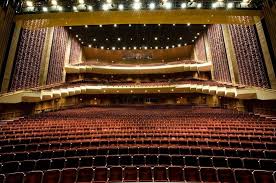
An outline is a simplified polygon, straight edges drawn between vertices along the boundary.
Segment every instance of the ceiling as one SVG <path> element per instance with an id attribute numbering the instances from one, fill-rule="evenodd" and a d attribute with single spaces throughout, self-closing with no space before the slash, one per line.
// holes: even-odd
<path id="1" fill-rule="evenodd" d="M 194 25 L 180 24 L 126 24 L 118 25 L 115 24 L 111 25 L 91 25 L 79 26 L 67 27 L 69 31 L 82 45 L 87 47 L 105 49 L 109 50 L 136 49 L 165 49 L 183 46 L 193 44 L 199 36 L 206 29 L 207 29 L 206 25 L 192 24 Z"/>
<path id="2" fill-rule="evenodd" d="M 140 2 L 139 9 L 151 9 L 150 6 L 151 3 L 154 3 L 154 9 L 176 9 L 183 8 L 181 4 L 186 3 L 185 8 L 198 8 L 197 4 L 201 4 L 200 8 L 208 9 L 212 8 L 212 4 L 217 0 L 135 0 L 137 1 L 131 0 L 21 0 L 23 9 L 29 6 L 27 1 L 31 1 L 35 9 L 31 10 L 34 12 L 38 12 L 43 13 L 42 8 L 45 7 L 50 7 L 53 5 L 57 5 L 62 7 L 62 11 L 78 11 L 105 10 L 104 6 L 109 10 L 124 10 L 134 9 L 135 3 Z M 248 2 L 254 1 L 250 4 L 246 4 L 249 6 L 243 6 L 243 0 L 223 0 L 222 2 L 228 3 L 229 2 L 234 3 L 233 8 L 258 8 L 253 2 L 259 0 L 248 0 Z M 218 6 L 221 8 L 225 8 L 225 4 L 224 6 Z M 121 9 L 120 6 L 124 8 Z M 52 2 L 55 1 L 55 3 Z M 23 12 L 29 12 L 28 11 Z"/>

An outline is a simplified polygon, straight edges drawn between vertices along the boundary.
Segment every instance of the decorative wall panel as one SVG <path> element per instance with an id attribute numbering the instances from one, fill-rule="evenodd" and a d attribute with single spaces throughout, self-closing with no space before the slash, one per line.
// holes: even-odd
<path id="1" fill-rule="evenodd" d="M 212 60 L 214 71 L 214 79 L 225 82 L 231 82 L 231 80 L 228 63 L 227 57 L 224 40 L 222 29 L 221 25 L 210 25 L 207 32 L 208 39 L 211 52 L 212 56 Z"/>
<path id="2" fill-rule="evenodd" d="M 24 29 L 22 30 L 20 40 L 18 44 L 17 53 L 15 60 L 14 72 L 12 77 L 10 91 L 35 87 L 39 86 L 39 73 L 41 61 L 42 52 L 47 30 L 47 27 L 42 29 L 34 29 L 36 30 Z M 39 24 L 38 20 L 30 23 L 33 24 Z"/>
<path id="3" fill-rule="evenodd" d="M 71 44 L 71 48 L 69 62 L 71 64 L 75 64 L 79 63 L 79 61 L 81 53 L 81 46 L 78 41 L 79 40 L 77 40 L 74 38 L 72 38 Z"/>
<path id="4" fill-rule="evenodd" d="M 269 88 L 270 86 L 262 54 L 261 48 L 259 44 L 256 32 L 254 26 L 240 25 L 229 25 L 236 55 L 239 72 L 239 80 L 241 84 L 266 88 Z"/>
<path id="5" fill-rule="evenodd" d="M 195 54 L 198 61 L 205 61 L 207 60 L 206 57 L 207 59 L 206 54 L 206 50 L 204 40 L 204 35 L 203 35 L 199 37 L 195 43 L 195 48 L 194 46 L 195 52 Z"/>
<path id="6" fill-rule="evenodd" d="M 53 40 L 52 45 L 50 58 L 48 70 L 47 81 L 47 85 L 50 84 L 58 83 L 62 82 L 64 65 L 65 55 L 66 47 L 68 40 L 68 35 L 69 37 L 67 30 L 66 30 L 62 27 L 56 27 L 54 31 Z"/>

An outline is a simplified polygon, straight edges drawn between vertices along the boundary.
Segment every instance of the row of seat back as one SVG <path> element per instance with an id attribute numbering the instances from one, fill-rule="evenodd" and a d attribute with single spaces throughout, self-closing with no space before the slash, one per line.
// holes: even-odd
<path id="1" fill-rule="evenodd" d="M 19 172 L 4 175 L 0 175 L 0 183 L 49 183 L 64 183 L 87 182 L 123 182 L 134 182 L 138 181 L 143 182 L 182 182 L 186 181 L 191 182 L 213 182 L 244 183 L 274 183 L 276 172 L 264 171 L 259 170 L 253 171 L 242 169 L 234 169 L 221 168 L 217 169 L 213 168 L 181 167 L 169 167 L 167 168 L 162 166 L 152 167 L 144 166 L 146 167 L 124 167 L 126 168 L 118 167 L 113 167 L 109 168 L 103 167 L 98 167 L 94 169 L 88 167 L 78 168 L 80 169 L 69 168 L 60 170 L 56 169 L 48 170 L 44 172 L 40 171 L 33 171 L 25 173 Z"/>

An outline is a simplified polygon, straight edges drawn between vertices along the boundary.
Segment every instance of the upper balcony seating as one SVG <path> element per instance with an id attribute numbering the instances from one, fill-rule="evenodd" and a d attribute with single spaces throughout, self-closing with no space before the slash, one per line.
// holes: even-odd
<path id="1" fill-rule="evenodd" d="M 273 120 L 244 113 L 236 113 L 230 110 L 203 108 L 175 108 L 170 109 L 150 108 L 137 110 L 133 108 L 89 108 L 73 109 L 31 116 L 12 122 L 0 123 L 0 182 L 22 182 L 26 183 L 49 182 L 110 182 L 129 182 L 133 181 L 148 182 L 167 182 L 181 182 L 185 181 L 196 182 L 275 182 L 276 160 L 276 126 Z"/>

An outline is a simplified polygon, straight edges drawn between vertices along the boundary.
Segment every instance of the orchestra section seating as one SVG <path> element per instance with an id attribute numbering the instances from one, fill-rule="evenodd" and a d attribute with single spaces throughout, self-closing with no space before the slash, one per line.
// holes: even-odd
<path id="1" fill-rule="evenodd" d="M 161 106 L 150 107 L 90 107 L 69 109 L 56 112 L 42 113 L 12 121 L 2 121 L 0 125 L 0 147 L 0 182 L 13 183 L 17 182 L 26 183 L 42 183 L 107 182 L 205 182 L 270 183 L 275 182 L 276 174 L 276 122 L 271 118 L 262 117 L 247 113 L 235 112 L 231 110 L 204 107 L 180 106 L 167 107 Z"/>

